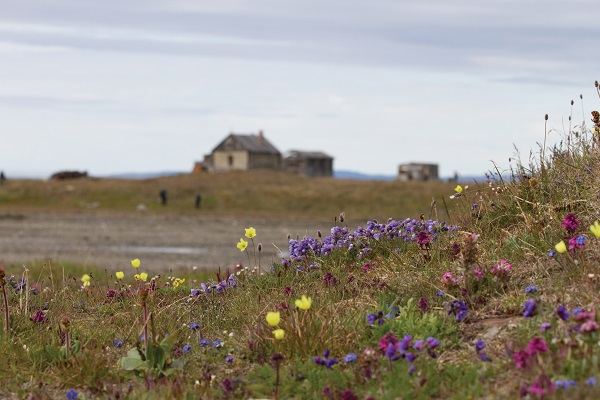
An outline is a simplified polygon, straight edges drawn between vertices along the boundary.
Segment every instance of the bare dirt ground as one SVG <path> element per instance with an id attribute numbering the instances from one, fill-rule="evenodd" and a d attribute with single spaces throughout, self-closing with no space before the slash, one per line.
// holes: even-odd
<path id="1" fill-rule="evenodd" d="M 167 273 L 171 270 L 190 270 L 195 266 L 202 269 L 231 268 L 241 261 L 245 266 L 248 262 L 247 255 L 236 248 L 236 244 L 244 234 L 244 228 L 252 226 L 258 231 L 254 240 L 255 246 L 262 242 L 261 262 L 262 268 L 269 268 L 272 261 L 280 259 L 279 248 L 284 256 L 288 256 L 288 234 L 293 237 L 309 235 L 315 237 L 318 228 L 327 234 L 331 226 L 309 221 L 257 220 L 247 220 L 204 215 L 192 216 L 155 215 L 144 213 L 121 215 L 37 213 L 0 213 L 0 266 L 12 264 L 24 264 L 33 261 L 41 263 L 51 261 L 54 265 L 69 262 L 103 268 L 114 271 L 130 268 L 130 260 L 136 258 L 141 260 L 145 271 L 156 273 Z M 249 255 L 253 257 L 250 240 Z"/>

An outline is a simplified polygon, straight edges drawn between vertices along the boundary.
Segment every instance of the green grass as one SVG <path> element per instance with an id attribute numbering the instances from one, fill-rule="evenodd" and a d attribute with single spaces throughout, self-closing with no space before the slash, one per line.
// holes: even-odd
<path id="1" fill-rule="evenodd" d="M 566 146 L 547 149 L 483 185 L 472 185 L 450 200 L 451 186 L 438 183 L 361 183 L 327 180 L 308 181 L 280 173 L 185 176 L 152 181 L 128 182 L 96 180 L 69 182 L 11 182 L 13 190 L 2 189 L 2 200 L 9 210 L 47 209 L 59 212 L 77 210 L 81 201 L 100 201 L 102 210 L 125 212 L 142 201 L 158 212 L 187 214 L 198 186 L 205 195 L 207 213 L 280 217 L 337 215 L 341 209 L 358 217 L 386 221 L 389 214 L 418 218 L 399 229 L 405 236 L 388 235 L 396 225 L 393 221 L 382 234 L 360 232 L 348 239 L 355 227 L 348 221 L 337 223 L 337 244 L 327 251 L 327 238 L 315 238 L 300 259 L 286 260 L 264 274 L 253 273 L 253 262 L 234 274 L 237 287 L 191 295 L 203 282 L 213 286 L 228 277 L 195 273 L 176 277 L 156 276 L 143 283 L 132 278 L 138 270 L 128 268 L 122 281 L 103 271 L 91 271 L 91 285 L 82 287 L 81 277 L 90 270 L 76 265 L 30 265 L 5 271 L 11 279 L 4 287 L 8 303 L 10 330 L 0 324 L 1 396 L 7 398 L 65 398 L 71 388 L 82 398 L 161 398 L 404 399 L 529 398 L 600 398 L 600 386 L 587 380 L 600 378 L 598 320 L 595 314 L 600 298 L 600 233 L 589 229 L 600 216 L 600 152 L 597 133 L 585 131 L 564 133 Z M 418 216 L 430 196 L 449 202 L 456 229 L 444 230 L 436 223 L 436 238 L 428 237 Z M 157 189 L 169 185 L 173 203 L 165 209 L 156 204 Z M 563 253 L 547 255 L 562 240 L 574 248 Z M 279 325 L 270 327 L 265 318 L 268 312 L 280 312 Z M 304 294 L 312 299 L 309 309 L 301 309 L 296 302 Z M 35 292 L 15 289 L 21 276 Z M 412 195 L 421 200 L 418 206 L 408 204 Z M 580 223 L 564 223 L 571 213 Z M 278 328 L 285 332 L 280 340 L 272 333 Z M 356 361 L 343 359 L 353 353 Z M 186 280 L 174 286 L 175 278 Z M 260 238 L 260 225 L 254 225 Z"/>

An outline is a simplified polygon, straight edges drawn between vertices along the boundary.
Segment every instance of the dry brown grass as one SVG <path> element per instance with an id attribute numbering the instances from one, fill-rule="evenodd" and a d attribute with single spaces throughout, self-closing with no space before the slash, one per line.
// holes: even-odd
<path id="1" fill-rule="evenodd" d="M 164 213 L 184 214 L 198 212 L 194 208 L 195 195 L 199 193 L 202 197 L 202 212 L 226 216 L 244 216 L 279 219 L 332 219 L 344 210 L 348 221 L 363 222 L 368 219 L 407 218 L 417 218 L 421 212 L 429 216 L 432 199 L 438 200 L 438 218 L 445 221 L 447 217 L 440 198 L 451 193 L 454 185 L 442 182 L 397 182 L 344 180 L 331 178 L 307 178 L 280 172 L 261 171 L 257 172 L 238 172 L 215 174 L 191 174 L 143 180 L 87 179 L 59 181 L 21 180 L 8 181 L 0 189 L 0 212 L 36 211 L 53 212 L 93 211 L 98 212 L 132 212 L 140 204 L 145 204 L 149 210 Z M 168 191 L 168 207 L 161 207 L 159 199 L 159 191 L 164 188 Z"/>

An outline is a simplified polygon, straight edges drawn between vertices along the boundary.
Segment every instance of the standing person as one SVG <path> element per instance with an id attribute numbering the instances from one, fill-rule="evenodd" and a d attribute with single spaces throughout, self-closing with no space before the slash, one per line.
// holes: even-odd
<path id="1" fill-rule="evenodd" d="M 165 189 L 161 189 L 159 193 L 162 205 L 165 206 L 167 205 L 167 190 Z"/>
<path id="2" fill-rule="evenodd" d="M 0 185 L 2 185 L 6 179 L 4 172 L 5 171 L 0 171 Z"/>
<path id="3" fill-rule="evenodd" d="M 197 192 L 195 199 L 195 207 L 196 209 L 200 209 L 201 205 L 201 195 L 198 193 Z"/>

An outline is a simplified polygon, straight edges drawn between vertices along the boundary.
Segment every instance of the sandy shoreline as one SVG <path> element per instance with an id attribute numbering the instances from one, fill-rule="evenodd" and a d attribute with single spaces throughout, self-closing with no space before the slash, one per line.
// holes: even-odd
<path id="1" fill-rule="evenodd" d="M 236 249 L 236 244 L 244 233 L 244 227 L 255 226 L 258 235 L 254 239 L 256 246 L 260 242 L 263 246 L 261 257 L 263 267 L 269 266 L 273 259 L 280 259 L 275 245 L 287 255 L 289 233 L 292 237 L 310 235 L 315 237 L 318 228 L 327 233 L 332 226 L 319 226 L 312 221 L 249 220 L 202 215 L 192 216 L 156 215 L 146 213 L 119 215 L 31 213 L 0 213 L 0 265 L 50 261 L 55 264 L 70 262 L 86 265 L 93 265 L 113 271 L 127 268 L 131 259 L 139 257 L 147 271 L 155 273 L 167 273 L 171 270 L 190 269 L 194 266 L 201 268 L 231 267 L 240 262 L 247 264 L 247 255 Z"/>

